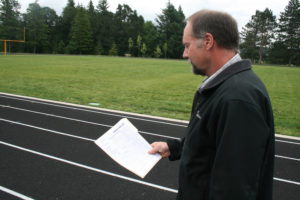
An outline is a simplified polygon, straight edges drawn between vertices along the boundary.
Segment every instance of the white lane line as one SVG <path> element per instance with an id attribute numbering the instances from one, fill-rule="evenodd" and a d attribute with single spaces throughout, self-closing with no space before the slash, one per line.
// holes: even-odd
<path id="1" fill-rule="evenodd" d="M 6 188 L 2 186 L 0 186 L 0 190 L 7 193 L 22 199 L 25 200 L 33 200 L 33 199 L 24 195 L 14 191 L 10 189 Z"/>
<path id="2" fill-rule="evenodd" d="M 36 104 L 40 103 L 41 104 L 53 106 L 77 110 L 88 112 L 103 114 L 120 117 L 125 117 L 138 120 L 146 121 L 164 124 L 178 126 L 187 128 L 187 125 L 183 125 L 165 122 L 153 120 L 149 120 L 141 118 L 133 117 L 122 115 L 107 113 L 108 112 L 114 112 L 113 110 L 109 111 L 108 109 L 107 112 L 96 111 L 90 110 L 94 108 L 85 108 L 87 109 L 81 108 L 76 108 L 76 106 L 85 107 L 85 106 L 73 104 L 69 106 L 63 106 L 58 104 L 63 104 L 63 102 L 57 102 L 51 103 L 41 102 L 44 101 L 49 101 L 51 100 L 38 99 L 39 101 L 33 99 L 37 99 L 38 98 L 24 97 L 26 96 L 14 95 L 15 96 L 21 96 L 17 98 L 18 97 L 6 96 L 7 95 L 11 95 L 12 94 L 2 93 L 2 94 L 6 94 L 5 95 L 1 95 L 1 93 L 0 91 L 0 97 L 4 98 L 15 99 L 20 101 L 24 101 L 32 103 L 36 103 Z M 300 145 L 300 143 L 293 142 L 281 140 L 277 140 L 277 139 L 274 141 L 279 142 L 293 144 Z M 280 137 L 284 138 L 286 137 L 294 140 L 298 140 L 298 138 L 296 137 L 292 138 L 291 136 L 280 135 L 276 134 L 276 137 Z M 129 113 L 118 111 L 114 111 L 117 112 L 133 115 L 136 113 Z M 30 98 L 33 100 L 26 99 L 24 98 Z M 161 119 L 164 120 L 172 120 L 170 119 Z M 64 103 L 65 105 L 70 104 L 68 103 Z M 146 132 L 145 132 L 145 134 L 150 134 Z M 178 138 L 173 138 L 176 139 L 180 139 Z M 137 114 L 135 115 L 139 115 L 141 114 Z M 148 116 L 143 116 L 146 117 Z"/>
<path id="3" fill-rule="evenodd" d="M 15 124 L 28 127 L 31 128 L 40 130 L 53 133 L 56 134 L 70 137 L 79 139 L 83 140 L 90 141 L 94 142 L 96 140 L 88 138 L 74 135 L 69 134 L 61 132 L 48 129 L 43 128 L 22 123 L 9 120 L 8 120 L 1 118 L 0 117 L 0 121 L 2 121 Z"/>
<path id="4" fill-rule="evenodd" d="M 300 182 L 298 182 L 287 180 L 274 177 L 274 181 L 275 180 L 282 182 L 289 183 L 291 184 L 300 185 Z"/>
<path id="5" fill-rule="evenodd" d="M 23 111 L 33 113 L 47 116 L 52 117 L 69 120 L 71 121 L 75 121 L 83 123 L 85 123 L 93 125 L 102 126 L 111 128 L 113 126 L 109 125 L 98 123 L 82 120 L 77 119 L 73 118 L 66 117 L 58 115 L 46 113 L 31 110 L 15 107 L 11 106 L 3 105 L 0 104 L 0 107 L 6 108 Z M 181 138 L 169 136 L 153 133 L 142 131 L 138 131 L 141 133 L 149 135 L 161 137 L 173 139 L 179 139 Z M 300 143 L 292 142 L 283 140 L 279 140 L 278 139 L 274 140 L 277 142 L 293 144 L 300 145 Z"/>
<path id="6" fill-rule="evenodd" d="M 121 175 L 103 170 L 78 163 L 64 159 L 53 156 L 39 152 L 22 147 L 8 143 L 1 141 L 0 140 L 0 144 L 7 146 L 24 151 L 37 155 L 55 160 L 62 162 L 79 167 L 89 170 L 93 171 L 107 175 L 115 177 L 133 182 L 149 186 L 155 188 L 171 192 L 175 193 L 179 192 L 177 190 L 163 186 L 147 182 L 132 178 Z M 273 179 L 278 181 L 292 184 L 299 185 L 300 185 L 300 183 L 295 181 L 288 180 L 274 177 Z"/>
<path id="7" fill-rule="evenodd" d="M 65 136 L 79 139 L 93 142 L 96 140 L 94 139 L 88 138 L 74 135 L 57 131 L 56 131 L 49 129 L 43 128 L 36 126 L 31 125 L 22 123 L 20 122 L 13 121 L 1 118 L 0 117 L 0 121 L 4 121 L 5 122 L 19 125 L 24 126 L 31 128 L 40 130 L 50 132 L 56 134 Z M 300 159 L 288 157 L 284 156 L 276 155 L 274 156 L 280 158 L 284 159 L 296 161 L 300 161 Z"/>
<path id="8" fill-rule="evenodd" d="M 274 141 L 278 142 L 291 144 L 300 145 L 300 143 L 287 141 L 283 140 L 279 140 L 277 139 Z"/>
<path id="9" fill-rule="evenodd" d="M 275 157 L 285 159 L 291 160 L 298 161 L 300 162 L 300 159 L 288 157 L 285 156 L 275 155 Z"/>
<path id="10" fill-rule="evenodd" d="M 143 121 L 152 122 L 156 123 L 169 125 L 183 127 L 187 127 L 187 125 L 184 125 L 167 122 L 160 121 L 147 119 L 135 117 L 129 116 L 125 115 L 125 112 L 124 115 L 110 113 L 106 112 L 90 110 L 88 110 L 93 108 L 86 109 L 67 106 L 61 105 L 53 103 L 48 103 L 39 101 L 23 99 L 14 97 L 4 96 L 0 95 L 0 97 L 6 98 L 19 100 L 20 101 L 24 101 L 32 103 L 42 104 L 47 105 L 64 108 L 89 112 L 95 113 L 102 114 L 119 117 L 125 117 L 131 119 L 139 120 Z M 134 115 L 134 114 L 135 113 L 131 114 Z M 112 110 L 111 112 L 113 112 Z M 145 117 L 147 117 L 146 115 Z M 165 120 L 167 120 L 166 118 Z"/>
<path id="11" fill-rule="evenodd" d="M 82 164 L 71 161 L 65 159 L 50 155 L 46 154 L 36 151 L 22 147 L 8 143 L 1 141 L 0 140 L 0 144 L 11 147 L 17 149 L 27 152 L 44 157 L 62 162 L 72 165 L 82 168 L 92 171 L 107 175 L 119 178 L 125 180 L 148 186 L 158 189 L 163 190 L 174 193 L 177 193 L 178 191 L 174 189 L 159 185 L 147 182 L 132 178 L 121 175 L 114 173 L 110 172 L 100 169 L 92 167 Z"/>
<path id="12" fill-rule="evenodd" d="M 102 124 L 88 121 L 76 119 L 75 118 L 71 118 L 57 115 L 46 113 L 35 111 L 19 108 L 11 106 L 1 105 L 0 106 L 0 107 L 12 109 L 17 110 L 33 113 L 41 115 L 63 119 L 84 123 L 90 124 L 93 125 L 102 126 L 111 128 L 112 126 L 110 125 Z M 148 135 L 173 139 L 180 139 L 180 138 L 169 136 L 153 133 L 143 131 L 139 131 L 140 133 Z"/>

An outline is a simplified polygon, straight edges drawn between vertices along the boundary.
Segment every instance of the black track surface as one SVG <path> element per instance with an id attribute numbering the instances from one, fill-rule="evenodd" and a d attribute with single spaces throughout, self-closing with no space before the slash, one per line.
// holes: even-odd
<path id="1" fill-rule="evenodd" d="M 86 108 L 27 98 L 0 94 L 0 187 L 6 188 L 34 199 L 101 199 L 105 200 L 122 199 L 134 200 L 175 199 L 176 195 L 179 162 L 170 162 L 166 159 L 160 161 L 143 180 L 120 166 L 111 159 L 99 148 L 93 142 L 122 118 L 126 117 L 134 124 L 149 143 L 156 141 L 162 141 L 169 137 L 181 138 L 184 134 L 187 124 L 182 122 L 177 122 L 114 112 L 97 110 L 92 108 Z M 276 138 L 276 153 L 274 181 L 274 200 L 300 200 L 300 140 Z M 0 199 L 20 199 L 14 195 L 0 189 Z M 156 185 L 171 189 L 171 191 L 161 188 L 157 188 Z M 106 171 L 114 174 L 106 175 Z M 147 186 L 148 182 L 155 186 Z M 283 156 L 289 158 L 282 158 L 278 156 Z M 133 181 L 127 179 L 133 178 Z M 71 136 L 79 136 L 79 138 Z"/>

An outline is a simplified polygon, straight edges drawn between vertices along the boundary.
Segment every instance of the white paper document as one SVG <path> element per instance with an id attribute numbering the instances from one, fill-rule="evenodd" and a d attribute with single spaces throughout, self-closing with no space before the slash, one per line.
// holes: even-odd
<path id="1" fill-rule="evenodd" d="M 147 152 L 152 149 L 151 145 L 139 134 L 137 129 L 130 123 L 128 119 L 123 118 L 115 125 L 104 134 L 95 141 L 96 144 L 114 160 L 121 165 L 142 178 L 144 178 L 148 172 L 152 169 L 161 158 L 161 155 L 157 154 L 152 155 Z"/>

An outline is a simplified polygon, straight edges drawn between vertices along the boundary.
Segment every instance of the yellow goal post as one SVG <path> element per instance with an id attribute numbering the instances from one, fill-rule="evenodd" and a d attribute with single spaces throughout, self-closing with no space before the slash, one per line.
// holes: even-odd
<path id="1" fill-rule="evenodd" d="M 4 53 L 6 57 L 7 50 L 6 46 L 7 47 L 6 43 L 9 42 L 21 42 L 25 43 L 25 35 L 26 29 L 24 26 L 24 29 L 23 40 L 14 40 L 4 39 L 0 39 L 0 41 L 3 41 L 4 43 Z"/>

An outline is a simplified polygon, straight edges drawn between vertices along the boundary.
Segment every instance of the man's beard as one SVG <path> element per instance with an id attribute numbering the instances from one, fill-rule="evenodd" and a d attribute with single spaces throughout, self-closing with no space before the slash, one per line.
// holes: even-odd
<path id="1" fill-rule="evenodd" d="M 192 67 L 192 72 L 196 75 L 206 76 L 205 72 L 201 70 L 200 70 L 189 60 L 190 63 Z"/>

